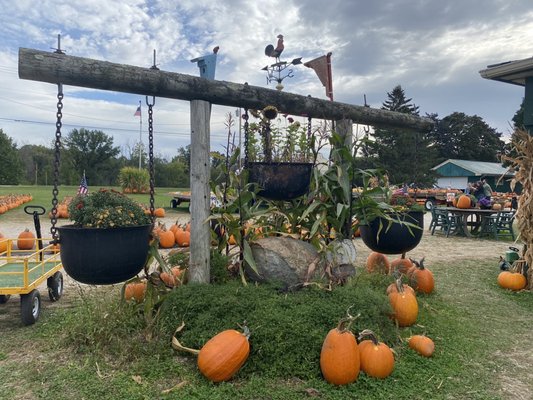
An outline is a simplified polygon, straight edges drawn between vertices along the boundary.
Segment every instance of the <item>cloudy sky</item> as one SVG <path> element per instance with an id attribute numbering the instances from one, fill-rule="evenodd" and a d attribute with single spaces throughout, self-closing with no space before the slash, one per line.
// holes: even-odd
<path id="1" fill-rule="evenodd" d="M 533 57 L 533 5 L 530 0 L 283 0 L 252 1 L 248 0 L 62 0 L 0 0 L 0 128 L 20 146 L 27 144 L 51 145 L 55 130 L 56 85 L 18 79 L 18 47 L 49 51 L 56 46 L 58 33 L 62 38 L 62 47 L 71 55 L 150 68 L 156 50 L 158 67 L 163 70 L 193 75 L 199 74 L 196 64 L 189 62 L 193 58 L 211 53 L 213 47 L 219 45 L 216 79 L 273 88 L 274 84 L 267 85 L 262 67 L 274 61 L 264 55 L 265 45 L 276 42 L 276 36 L 281 33 L 285 39 L 284 61 L 303 56 L 304 62 L 332 51 L 334 100 L 362 106 L 365 94 L 369 106 L 379 108 L 391 90 L 399 83 L 423 114 L 436 113 L 442 118 L 456 111 L 479 116 L 507 137 L 510 131 L 510 122 L 524 95 L 523 87 L 487 80 L 480 77 L 479 71 L 490 64 Z M 126 155 L 139 139 L 139 118 L 133 115 L 140 101 L 143 105 L 142 137 L 146 144 L 147 111 L 142 96 L 65 86 L 64 115 L 64 134 L 75 128 L 99 129 L 112 136 Z M 181 100 L 157 99 L 155 113 L 155 153 L 167 157 L 175 155 L 176 149 L 190 143 L 189 104 Z M 313 70 L 297 65 L 293 77 L 284 80 L 285 91 L 326 99 L 324 89 Z M 217 106 L 213 108 L 211 147 L 218 150 L 225 141 L 225 116 L 236 109 Z"/>

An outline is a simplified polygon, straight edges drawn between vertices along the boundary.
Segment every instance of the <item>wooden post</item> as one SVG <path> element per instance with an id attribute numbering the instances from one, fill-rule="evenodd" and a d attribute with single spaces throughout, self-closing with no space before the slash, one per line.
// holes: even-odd
<path id="1" fill-rule="evenodd" d="M 200 100 L 194 100 L 190 102 L 191 114 L 191 161 L 190 172 L 191 200 L 190 204 L 191 212 L 191 231 L 189 281 L 197 283 L 210 283 L 210 245 L 211 241 L 209 225 L 207 219 L 210 214 L 210 189 L 209 185 L 210 177 L 210 121 L 211 103 Z"/>
<path id="2" fill-rule="evenodd" d="M 348 119 L 343 119 L 336 122 L 335 129 L 336 133 L 340 135 L 343 139 L 344 145 L 351 149 L 353 140 L 353 124 L 352 120 Z M 348 219 L 342 230 L 342 233 L 345 238 L 349 238 L 352 236 L 351 227 L 351 221 L 352 220 Z M 342 160 L 343 163 L 347 163 L 348 161 Z M 351 202 L 351 196 L 350 199 Z"/>

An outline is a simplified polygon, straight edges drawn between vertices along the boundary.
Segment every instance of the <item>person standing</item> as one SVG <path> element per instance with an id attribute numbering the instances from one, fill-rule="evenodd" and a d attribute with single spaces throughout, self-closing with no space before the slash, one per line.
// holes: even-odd
<path id="1" fill-rule="evenodd" d="M 484 177 L 481 179 L 483 191 L 485 198 L 488 198 L 486 199 L 491 200 L 491 197 L 493 193 L 491 186 L 487 182 L 485 177 Z"/>

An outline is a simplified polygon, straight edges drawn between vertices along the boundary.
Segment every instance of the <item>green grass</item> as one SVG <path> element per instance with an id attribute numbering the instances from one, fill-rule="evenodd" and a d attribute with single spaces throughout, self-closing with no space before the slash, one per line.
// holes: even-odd
<path id="1" fill-rule="evenodd" d="M 431 265 L 437 281 L 437 292 L 419 297 L 420 313 L 417 326 L 397 329 L 386 316 L 388 305 L 384 292 L 388 279 L 361 275 L 356 281 L 330 292 L 309 288 L 293 293 L 280 292 L 276 287 L 251 285 L 244 287 L 236 282 L 218 285 L 186 286 L 173 292 L 162 307 L 160 322 L 151 340 L 147 340 L 142 314 L 137 306 L 118 302 L 118 287 L 104 287 L 85 292 L 71 307 L 46 310 L 36 325 L 24 329 L 18 321 L 18 315 L 9 316 L 0 308 L 0 329 L 2 336 L 0 350 L 0 382 L 4 382 L 0 398 L 113 399 L 123 398 L 134 399 L 299 399 L 311 397 L 306 393 L 314 391 L 323 399 L 512 399 L 502 392 L 502 374 L 516 381 L 522 375 L 522 383 L 533 389 L 524 372 L 531 370 L 531 365 L 516 366 L 509 353 L 522 346 L 530 349 L 531 322 L 533 318 L 533 294 L 529 292 L 514 293 L 503 290 L 496 285 L 497 266 L 481 261 L 467 261 L 453 265 L 442 262 Z M 396 351 L 396 362 L 393 374 L 385 380 L 370 379 L 362 374 L 355 383 L 344 387 L 333 387 L 322 380 L 318 363 L 322 340 L 350 305 L 352 313 L 362 313 L 354 326 L 355 330 L 371 328 Z M 252 331 L 250 358 L 231 382 L 216 384 L 208 382 L 197 370 L 194 356 L 175 352 L 170 346 L 171 334 L 183 320 L 187 323 L 179 337 L 184 345 L 198 348 L 209 338 L 221 330 L 234 328 L 245 320 Z M 412 334 L 425 332 L 435 340 L 436 350 L 432 358 L 422 358 L 407 348 L 404 339 Z M 18 309 L 11 304 L 7 310 L 15 315 Z M 166 395 L 161 391 L 180 385 Z"/>
<path id="2" fill-rule="evenodd" d="M 0 188 L 0 196 L 11 194 L 30 194 L 34 197 L 32 201 L 9 211 L 7 213 L 0 215 L 0 223 L 5 219 L 13 217 L 20 219 L 25 216 L 31 222 L 31 218 L 24 213 L 24 206 L 29 205 L 39 205 L 44 207 L 49 212 L 52 207 L 52 186 L 37 186 L 27 185 L 29 186 L 20 185 L 14 186 L 2 185 Z M 187 190 L 189 189 L 166 188 L 156 188 L 155 191 L 154 201 L 155 207 L 160 207 L 164 208 L 168 211 L 184 212 L 188 212 L 189 203 L 184 203 L 174 209 L 170 208 L 170 200 L 173 198 L 167 193 L 182 190 Z M 79 186 L 60 186 L 58 198 L 60 202 L 66 196 L 75 196 Z M 142 204 L 149 205 L 150 194 L 128 194 L 128 197 Z M 120 191 L 120 187 L 108 187 L 116 190 Z M 90 187 L 89 190 L 97 190 L 100 188 Z"/>

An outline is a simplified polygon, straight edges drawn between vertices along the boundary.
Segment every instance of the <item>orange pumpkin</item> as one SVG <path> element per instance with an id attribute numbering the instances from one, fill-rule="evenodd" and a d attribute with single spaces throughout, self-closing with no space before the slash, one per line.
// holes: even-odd
<path id="1" fill-rule="evenodd" d="M 124 289 L 124 300 L 134 300 L 139 303 L 143 301 L 145 296 L 147 284 L 145 281 L 132 281 L 134 282 L 127 283 Z"/>
<path id="2" fill-rule="evenodd" d="M 459 208 L 464 209 L 473 207 L 472 206 L 472 202 L 471 199 L 469 195 L 461 195 L 457 198 L 456 207 Z"/>
<path id="3" fill-rule="evenodd" d="M 359 343 L 361 369 L 366 375 L 382 379 L 388 377 L 393 371 L 395 362 L 393 354 L 390 348 L 384 342 L 379 342 L 375 334 L 369 330 L 364 330 L 359 337 L 360 339 L 369 335 L 370 339 L 364 340 Z"/>
<path id="4" fill-rule="evenodd" d="M 388 295 L 391 293 L 397 293 L 398 291 L 397 283 L 395 281 L 388 286 L 386 290 L 386 294 Z M 407 284 L 403 284 L 402 286 L 404 291 L 406 291 L 410 292 L 414 295 L 416 296 L 416 292 L 415 291 L 412 287 Z"/>
<path id="5" fill-rule="evenodd" d="M 19 234 L 17 242 L 17 248 L 20 250 L 31 250 L 34 248 L 35 244 L 35 236 L 27 227 L 24 231 Z"/>
<path id="6" fill-rule="evenodd" d="M 156 208 L 154 211 L 155 218 L 156 217 L 162 218 L 165 217 L 165 212 L 164 208 Z"/>
<path id="7" fill-rule="evenodd" d="M 392 318 L 396 320 L 399 326 L 402 327 L 413 325 L 416 321 L 418 316 L 418 303 L 415 295 L 409 291 L 405 290 L 404 289 L 400 279 L 396 280 L 397 286 L 397 292 L 392 292 L 388 295 L 391 306 L 393 310 Z"/>
<path id="8" fill-rule="evenodd" d="M 409 270 L 414 266 L 412 262 L 409 258 L 405 258 L 402 254 L 402 256 L 403 257 L 392 260 L 390 264 L 390 269 L 391 273 L 393 273 L 397 271 L 402 274 L 407 274 Z"/>
<path id="9" fill-rule="evenodd" d="M 369 272 L 376 272 L 386 274 L 388 274 L 390 270 L 390 263 L 386 255 L 378 252 L 371 252 L 368 257 L 366 261 L 366 270 Z"/>
<path id="10" fill-rule="evenodd" d="M 185 230 L 177 230 L 175 234 L 175 240 L 179 247 L 189 247 L 190 245 L 190 232 Z"/>
<path id="11" fill-rule="evenodd" d="M 216 382 L 226 381 L 233 377 L 244 364 L 248 358 L 250 349 L 248 340 L 250 333 L 245 326 L 244 334 L 235 330 L 225 330 L 216 335 L 207 342 L 202 348 L 199 353 L 197 362 L 199 370 L 205 377 L 211 381 Z"/>
<path id="12" fill-rule="evenodd" d="M 421 355 L 425 357 L 431 357 L 434 351 L 435 347 L 434 342 L 428 337 L 424 335 L 414 335 L 408 339 L 408 343 L 409 347 L 417 352 Z"/>
<path id="13" fill-rule="evenodd" d="M 429 294 L 433 292 L 435 284 L 433 273 L 428 269 L 424 267 L 424 257 L 419 262 L 412 260 L 414 266 L 409 272 L 410 281 L 410 285 L 417 291 L 422 293 Z"/>
<path id="14" fill-rule="evenodd" d="M 175 242 L 175 238 L 174 233 L 168 230 L 167 230 L 161 229 L 158 234 L 159 240 L 159 246 L 162 248 L 170 248 L 174 246 Z"/>
<path id="15" fill-rule="evenodd" d="M 498 211 L 502 209 L 502 204 L 498 203 L 494 203 L 492 206 L 493 211 L 494 210 L 497 210 Z"/>
<path id="16" fill-rule="evenodd" d="M 8 240 L 4 238 L 4 236 L 1 232 L 0 234 L 0 253 L 7 251 L 8 244 Z"/>
<path id="17" fill-rule="evenodd" d="M 351 383 L 357 380 L 360 370 L 360 355 L 355 335 L 348 329 L 353 321 L 353 316 L 340 320 L 336 328 L 330 330 L 325 339 L 321 350 L 320 361 L 321 370 L 325 380 L 330 383 L 336 385 L 343 385 Z"/>
<path id="18" fill-rule="evenodd" d="M 527 284 L 527 279 L 522 273 L 518 272 L 506 271 L 502 271 L 498 276 L 497 281 L 499 285 L 503 288 L 508 289 L 515 291 L 521 290 L 525 288 Z"/>
<path id="19" fill-rule="evenodd" d="M 159 276 L 161 280 L 167 286 L 172 288 L 178 285 L 178 281 L 175 276 L 174 274 L 166 272 L 161 272 Z"/>

